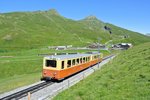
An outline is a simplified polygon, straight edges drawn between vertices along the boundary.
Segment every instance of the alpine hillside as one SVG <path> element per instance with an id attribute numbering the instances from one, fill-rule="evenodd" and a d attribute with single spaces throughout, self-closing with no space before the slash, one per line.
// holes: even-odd
<path id="1" fill-rule="evenodd" d="M 97 42 L 97 38 L 99 37 L 101 38 L 101 42 L 104 43 L 110 40 L 114 42 L 131 42 L 134 44 L 139 44 L 145 42 L 150 41 L 149 37 L 146 36 L 139 33 L 130 31 L 113 25 L 111 24 L 105 23 L 101 21 L 94 16 L 89 16 L 84 19 L 78 21 L 66 18 L 60 15 L 55 9 L 50 9 L 52 10 L 45 11 L 25 12 L 0 13 L 0 51 L 2 52 L 8 50 L 24 49 L 35 48 L 39 48 L 52 45 L 70 45 L 70 44 L 74 46 L 84 46 L 90 43 Z M 103 27 L 107 27 L 109 29 L 107 29 Z"/>

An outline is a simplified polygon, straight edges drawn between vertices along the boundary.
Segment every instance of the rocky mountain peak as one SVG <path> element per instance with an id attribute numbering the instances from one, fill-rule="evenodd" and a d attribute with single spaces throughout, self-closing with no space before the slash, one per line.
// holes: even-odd
<path id="1" fill-rule="evenodd" d="M 46 12 L 48 12 L 55 15 L 60 15 L 56 9 L 51 9 Z"/>
<path id="2" fill-rule="evenodd" d="M 84 19 L 87 20 L 98 20 L 96 16 L 91 15 L 89 16 L 88 16 Z"/>

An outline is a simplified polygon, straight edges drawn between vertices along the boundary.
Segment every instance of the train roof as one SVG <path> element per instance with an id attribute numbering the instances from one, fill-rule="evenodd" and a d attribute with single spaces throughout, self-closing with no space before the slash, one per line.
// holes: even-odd
<path id="1" fill-rule="evenodd" d="M 93 55 L 99 54 L 101 53 L 96 53 L 92 54 L 75 54 L 61 55 L 56 55 L 46 56 L 43 58 L 50 59 L 62 60 L 75 58 L 85 57 Z"/>

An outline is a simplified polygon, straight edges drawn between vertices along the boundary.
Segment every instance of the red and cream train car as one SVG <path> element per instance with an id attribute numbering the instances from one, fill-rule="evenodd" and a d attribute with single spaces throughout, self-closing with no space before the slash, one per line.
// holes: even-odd
<path id="1" fill-rule="evenodd" d="M 89 67 L 97 63 L 102 61 L 102 54 L 100 53 L 96 53 L 92 54 L 76 54 L 62 55 L 58 55 L 48 56 L 44 57 L 43 61 L 43 65 L 42 78 L 40 79 L 45 80 L 53 80 L 51 79 L 57 80 L 61 80 L 71 75 L 76 73 Z"/>

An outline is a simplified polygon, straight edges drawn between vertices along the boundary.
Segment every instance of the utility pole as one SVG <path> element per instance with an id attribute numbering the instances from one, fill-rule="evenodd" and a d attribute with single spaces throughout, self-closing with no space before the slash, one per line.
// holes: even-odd
<path id="1" fill-rule="evenodd" d="M 101 38 L 99 36 L 98 38 L 98 51 L 100 54 L 100 42 Z"/>
<path id="2" fill-rule="evenodd" d="M 98 54 L 99 52 L 98 59 L 98 68 L 101 66 L 99 65 L 100 63 L 100 42 L 101 38 L 99 36 L 98 38 Z"/>

